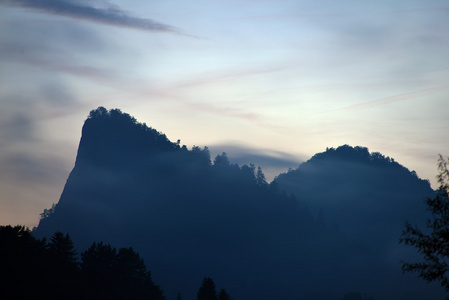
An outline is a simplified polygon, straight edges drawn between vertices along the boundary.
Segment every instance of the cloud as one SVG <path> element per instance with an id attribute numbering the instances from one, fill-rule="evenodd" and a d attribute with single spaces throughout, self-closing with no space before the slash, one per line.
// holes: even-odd
<path id="1" fill-rule="evenodd" d="M 449 85 L 445 85 L 432 88 L 424 89 L 416 91 L 404 93 L 380 99 L 374 100 L 359 104 L 348 106 L 335 111 L 348 110 L 355 110 L 368 108 L 398 102 L 420 97 L 432 94 L 441 90 L 449 89 Z"/>
<path id="2" fill-rule="evenodd" d="M 30 183 L 50 184 L 60 177 L 67 177 L 66 171 L 67 163 L 59 157 L 55 155 L 42 155 L 39 153 L 28 153 L 22 150 L 21 152 L 9 153 L 1 157 L 1 161 L 2 169 L 7 170 L 9 176 L 20 182 L 26 183 Z"/>
<path id="3" fill-rule="evenodd" d="M 240 68 L 228 70 L 223 70 L 212 72 L 208 72 L 195 76 L 186 77 L 181 80 L 164 83 L 147 88 L 147 81 L 139 83 L 144 88 L 133 90 L 136 95 L 135 99 L 145 98 L 148 99 L 163 99 L 163 101 L 170 101 L 178 107 L 184 107 L 192 111 L 205 113 L 222 117 L 226 117 L 239 119 L 254 122 L 260 125 L 265 118 L 264 114 L 256 112 L 252 106 L 237 106 L 229 100 L 233 98 L 232 94 L 225 100 L 220 102 L 220 100 L 211 101 L 208 99 L 202 101 L 198 99 L 202 97 L 203 91 L 209 89 L 214 93 L 215 89 L 223 91 L 229 91 L 242 84 L 242 81 L 256 77 L 266 75 L 273 75 L 274 73 L 283 71 L 289 67 L 286 65 L 277 65 L 273 66 L 245 68 L 245 69 Z M 219 97 L 224 97 L 222 93 Z"/>
<path id="4" fill-rule="evenodd" d="M 0 92 L 0 98 L 4 101 L 0 115 L 0 146 L 3 150 L 3 154 L 12 151 L 16 151 L 16 147 L 22 147 L 26 144 L 26 151 L 32 152 L 36 150 L 27 143 L 35 144 L 41 141 L 43 133 L 39 125 L 42 121 L 75 113 L 86 109 L 66 84 L 57 78 L 42 80 L 36 87 L 30 84 L 25 87 L 21 87 L 20 96 L 13 90 Z"/>
<path id="5" fill-rule="evenodd" d="M 103 58 L 113 53 L 111 45 L 105 41 L 99 36 L 80 26 L 72 26 L 67 22 L 58 22 L 57 26 L 44 22 L 21 22 L 8 18 L 0 21 L 0 55 L 5 63 L 3 65 L 3 72 L 0 72 L 0 78 L 4 80 L 10 80 L 12 73 L 21 73 L 22 78 L 28 77 L 34 84 L 41 81 L 48 74 L 33 77 L 34 71 L 29 69 L 23 69 L 23 65 L 43 69 L 49 72 L 55 72 L 67 74 L 79 77 L 85 77 L 95 80 L 104 80 L 116 77 L 116 73 L 112 66 L 103 66 L 85 62 L 85 54 L 101 52 Z M 53 74 L 51 78 L 62 78 Z M 10 86 L 18 84 L 15 80 Z"/>
<path id="6" fill-rule="evenodd" d="M 103 80 L 114 79 L 118 77 L 114 70 L 104 68 L 100 68 L 78 64 L 64 63 L 53 61 L 35 58 L 24 58 L 21 63 L 26 63 L 30 65 L 45 69 L 49 71 L 54 71 L 59 73 L 63 73 L 75 76 L 84 77 L 95 80 Z"/>
<path id="7" fill-rule="evenodd" d="M 34 140 L 34 135 L 33 120 L 29 116 L 24 113 L 18 113 L 11 116 L 4 122 L 0 125 L 1 129 L 3 130 L 3 134 L 1 136 L 2 140 L 0 144 L 1 145 L 5 146 L 4 143 L 8 143 L 9 144 L 13 142 L 21 141 L 26 140 Z"/>
<path id="8" fill-rule="evenodd" d="M 226 144 L 217 144 L 209 147 L 212 160 L 214 159 L 216 155 L 224 152 L 228 155 L 230 162 L 239 164 L 240 166 L 251 163 L 262 168 L 264 173 L 269 181 L 282 172 L 286 172 L 290 168 L 296 168 L 304 159 L 286 152 L 279 151 L 268 149 L 263 149 L 253 148 L 249 146 L 233 143 L 228 143 Z"/>
<path id="9" fill-rule="evenodd" d="M 16 225 L 20 224 L 31 227 L 37 225 L 38 217 L 42 210 L 51 206 L 51 203 L 57 202 L 61 188 L 68 175 L 70 166 L 62 156 L 52 154 L 52 148 L 46 153 L 35 153 L 27 151 L 0 153 L 0 166 L 2 170 L 0 174 L 0 188 L 2 192 L 0 219 L 1 225 L 5 225 L 9 224 Z"/>
<path id="10" fill-rule="evenodd" d="M 449 7 L 446 7 L 442 6 L 440 7 L 431 7 L 419 8 L 409 9 L 405 9 L 394 11 L 392 12 L 395 13 L 405 13 L 424 12 L 440 12 L 444 13 L 449 11 Z"/>
<path id="11" fill-rule="evenodd" d="M 169 25 L 157 22 L 150 19 L 133 17 L 117 7 L 109 6 L 101 8 L 80 4 L 80 1 L 62 0 L 0 0 L 0 2 L 7 5 L 28 8 L 47 13 L 52 14 L 90 21 L 107 25 L 138 29 L 147 31 L 179 33 L 179 30 Z"/>
<path id="12" fill-rule="evenodd" d="M 73 154 L 72 145 L 66 142 L 62 136 L 57 140 L 48 136 L 48 129 L 50 125 L 52 130 L 58 130 L 64 134 L 68 135 L 72 134 L 69 128 L 63 128 L 64 122 L 55 129 L 51 124 L 51 119 L 74 113 L 82 109 L 82 105 L 61 79 L 55 78 L 49 80 L 45 78 L 36 85 L 28 84 L 21 85 L 18 89 L 14 88 L 2 90 L 0 97 L 2 104 L 2 108 L 0 112 L 0 166 L 0 187 L 2 191 L 0 219 L 3 224 L 23 224 L 27 226 L 32 226 L 36 225 L 39 213 L 58 199 L 62 187 L 72 164 Z M 16 92 L 20 90 L 20 95 Z"/>

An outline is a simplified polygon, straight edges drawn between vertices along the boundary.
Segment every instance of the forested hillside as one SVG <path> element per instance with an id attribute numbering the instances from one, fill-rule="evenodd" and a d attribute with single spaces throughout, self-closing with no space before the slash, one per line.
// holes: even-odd
<path id="1" fill-rule="evenodd" d="M 162 290 L 152 281 L 151 274 L 140 255 L 130 247 L 117 249 L 105 244 L 95 242 L 86 250 L 78 254 L 69 235 L 58 232 L 54 233 L 49 240 L 35 238 L 30 231 L 22 226 L 0 226 L 0 278 L 0 299 L 8 300 L 43 299 L 47 300 L 66 299 L 77 300 L 81 299 L 138 300 L 148 299 L 155 300 L 165 300 Z"/>
<path id="2" fill-rule="evenodd" d="M 363 241 L 369 244 L 370 248 L 381 248 L 388 245 L 396 246 L 398 237 L 403 229 L 405 221 L 415 224 L 424 224 L 426 217 L 426 211 L 425 201 L 427 197 L 432 197 L 434 193 L 428 181 L 420 179 L 415 172 L 409 170 L 391 158 L 376 152 L 372 153 L 365 147 L 353 147 L 345 145 L 337 148 L 330 148 L 323 152 L 315 155 L 305 163 L 300 164 L 298 168 L 279 175 L 276 180 L 281 188 L 290 193 L 296 194 L 300 201 L 301 205 L 309 207 L 314 214 L 322 214 L 323 218 L 331 224 L 336 224 L 352 238 Z"/>
<path id="3" fill-rule="evenodd" d="M 96 240 L 122 247 L 131 246 L 140 253 L 151 270 L 154 280 L 160 284 L 168 298 L 172 299 L 178 294 L 194 295 L 198 283 L 205 277 L 212 277 L 226 287 L 235 299 L 337 299 L 347 292 L 358 291 L 372 295 L 377 299 L 421 299 L 423 295 L 439 296 L 440 290 L 434 286 L 426 286 L 414 278 L 401 275 L 398 258 L 403 249 L 388 246 L 396 234 L 379 224 L 404 224 L 406 217 L 421 213 L 422 198 L 432 192 L 426 182 L 409 180 L 408 171 L 389 160 L 380 165 L 365 149 L 346 147 L 367 156 L 367 161 L 375 161 L 369 169 L 360 168 L 349 158 L 330 165 L 325 154 L 317 155 L 311 160 L 324 168 L 315 175 L 306 174 L 298 179 L 294 176 L 304 165 L 268 184 L 261 169 L 251 165 L 239 166 L 230 162 L 225 153 L 211 159 L 207 148 L 194 147 L 190 150 L 180 144 L 169 141 L 166 136 L 116 109 L 109 111 L 101 107 L 91 112 L 83 127 L 82 135 L 74 168 L 70 174 L 59 201 L 53 209 L 47 210 L 34 233 L 38 237 L 49 236 L 57 231 L 69 233 L 78 247 L 85 249 Z M 412 194 L 402 193 L 409 184 L 420 186 Z M 383 173 L 390 169 L 401 170 L 386 178 Z M 378 175 L 387 183 L 384 187 L 374 180 Z M 350 170 L 356 173 L 354 180 L 345 177 Z M 323 207 L 323 213 L 316 212 L 315 207 Z M 340 153 L 340 149 L 327 151 Z M 337 207 L 347 207 L 340 212 Z"/>

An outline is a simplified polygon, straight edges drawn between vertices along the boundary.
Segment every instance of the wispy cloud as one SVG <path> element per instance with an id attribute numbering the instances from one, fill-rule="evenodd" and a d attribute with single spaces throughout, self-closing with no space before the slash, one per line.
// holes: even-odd
<path id="1" fill-rule="evenodd" d="M 426 7 L 424 8 L 406 9 L 401 10 L 393 11 L 393 13 L 405 13 L 424 12 L 449 12 L 449 7 Z"/>
<path id="2" fill-rule="evenodd" d="M 407 100 L 424 96 L 432 94 L 441 90 L 449 89 L 449 84 L 441 86 L 404 93 L 388 97 L 370 101 L 345 107 L 333 111 L 350 110 L 355 110 L 364 109 L 377 106 L 384 105 Z"/>
<path id="3" fill-rule="evenodd" d="M 233 85 L 237 85 L 238 81 L 255 76 L 259 76 L 279 72 L 285 70 L 288 66 L 280 65 L 275 66 L 246 68 L 244 69 L 240 68 L 222 71 L 213 72 L 209 72 L 195 76 L 188 77 L 181 80 L 162 83 L 153 87 L 147 88 L 148 83 L 146 81 L 139 83 L 142 88 L 136 88 L 131 91 L 136 94 L 135 99 L 159 99 L 166 101 L 170 101 L 178 107 L 185 107 L 186 109 L 218 116 L 223 117 L 235 118 L 259 123 L 264 119 L 264 115 L 256 112 L 252 107 L 237 107 L 232 104 L 226 102 L 222 103 L 218 101 L 198 101 L 195 96 L 192 98 L 191 94 L 201 93 L 206 89 L 217 86 L 224 90 L 228 87 Z"/>
<path id="4" fill-rule="evenodd" d="M 109 6 L 102 8 L 95 7 L 81 4 L 80 1 L 62 0 L 0 0 L 0 4 L 5 4 L 11 6 L 23 7 L 39 11 L 46 13 L 64 16 L 72 18 L 80 19 L 103 24 L 157 32 L 163 32 L 180 33 L 178 29 L 169 25 L 145 18 L 138 18 L 131 15 L 117 7 L 109 5 Z"/>
<path id="5" fill-rule="evenodd" d="M 183 111 L 188 110 L 196 112 L 202 112 L 208 114 L 222 117 L 226 117 L 240 119 L 252 122 L 259 122 L 263 119 L 263 115 L 244 109 L 204 102 L 194 101 L 191 97 L 183 96 L 182 92 L 176 93 L 178 90 L 171 91 L 167 89 L 156 89 L 152 90 L 146 90 L 138 93 L 138 98 L 143 97 L 147 99 L 153 99 L 150 101 L 155 101 L 155 99 L 159 99 L 163 101 L 169 101 L 174 104 L 179 108 L 182 107 Z"/>

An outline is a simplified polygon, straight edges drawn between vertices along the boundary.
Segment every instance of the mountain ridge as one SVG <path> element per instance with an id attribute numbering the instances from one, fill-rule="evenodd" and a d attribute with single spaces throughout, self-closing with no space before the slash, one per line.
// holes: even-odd
<path id="1" fill-rule="evenodd" d="M 427 180 L 420 179 L 415 172 L 409 170 L 392 159 L 377 152 L 370 153 L 368 148 L 344 145 L 337 148 L 328 148 L 325 152 L 319 153 L 297 167 L 279 175 L 275 179 L 281 188 L 297 196 L 301 195 L 300 199 L 304 205 L 309 206 L 315 213 L 323 208 L 330 222 L 339 224 L 345 232 L 352 232 L 357 239 L 364 239 L 363 235 L 370 231 L 364 224 L 368 221 L 374 222 L 378 218 L 384 220 L 382 223 L 385 227 L 381 229 L 377 227 L 377 233 L 371 227 L 370 239 L 375 235 L 379 239 L 386 235 L 385 231 L 391 233 L 390 240 L 399 235 L 405 221 L 424 224 L 426 215 L 425 199 L 433 196 L 434 192 Z M 395 221 L 390 217 L 391 212 L 395 214 Z M 357 212 L 360 216 L 356 216 L 353 212 Z"/>
<path id="2" fill-rule="evenodd" d="M 136 121 L 133 117 L 118 110 L 110 110 L 100 107 L 90 113 L 84 125 L 74 169 L 70 174 L 60 199 L 53 212 L 42 219 L 35 232 L 36 236 L 48 236 L 57 231 L 69 232 L 80 249 L 100 239 L 117 247 L 132 245 L 141 253 L 150 268 L 155 279 L 170 296 L 180 290 L 188 295 L 195 292 L 191 289 L 206 275 L 222 282 L 237 299 L 294 299 L 301 295 L 310 299 L 335 298 L 352 289 L 354 284 L 360 289 L 372 295 L 383 296 L 380 291 L 393 289 L 405 299 L 412 299 L 430 291 L 412 279 L 414 289 L 406 290 L 411 281 L 405 281 L 399 269 L 391 272 L 389 264 L 379 253 L 391 249 L 385 246 L 366 252 L 372 245 L 369 240 L 362 240 L 367 246 L 362 247 L 352 241 L 354 237 L 337 228 L 322 215 L 310 213 L 305 207 L 305 196 L 285 189 L 282 173 L 271 184 L 267 183 L 261 170 L 252 165 L 239 166 L 230 162 L 225 153 L 217 156 L 212 163 L 208 148 L 194 147 L 190 150 L 180 144 L 171 142 L 160 132 Z M 377 284 L 370 282 L 370 277 L 380 275 L 385 279 Z M 324 282 L 330 286 L 326 292 L 318 287 Z M 403 282 L 392 287 L 392 277 Z M 360 147 L 355 150 L 360 151 L 366 155 L 367 148 Z M 312 162 L 323 158 L 319 153 Z M 362 276 L 358 274 L 362 269 L 368 274 Z M 340 271 L 346 268 L 353 271 L 345 273 Z M 379 259 L 378 267 L 371 265 Z M 324 216 L 329 216 L 326 207 Z M 366 265 L 358 266 L 362 261 Z"/>

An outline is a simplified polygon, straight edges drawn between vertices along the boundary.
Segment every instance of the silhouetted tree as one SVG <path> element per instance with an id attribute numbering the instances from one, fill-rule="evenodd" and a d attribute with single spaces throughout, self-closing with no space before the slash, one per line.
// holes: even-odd
<path id="1" fill-rule="evenodd" d="M 248 183 L 246 184 L 251 184 L 256 182 L 255 171 L 255 165 L 251 163 L 248 165 L 243 165 L 241 168 L 241 172 L 242 180 L 245 180 L 243 181 Z"/>
<path id="2" fill-rule="evenodd" d="M 93 280 L 98 282 L 112 291 L 120 299 L 144 299 L 161 300 L 165 299 L 162 291 L 152 280 L 150 271 L 147 270 L 144 262 L 140 255 L 131 248 L 120 248 L 118 251 L 109 245 L 101 243 L 93 243 L 91 247 L 81 254 L 82 259 L 81 266 L 82 271 Z"/>
<path id="3" fill-rule="evenodd" d="M 256 178 L 256 182 L 258 186 L 266 186 L 267 184 L 267 182 L 264 173 L 263 173 L 261 168 L 260 165 L 257 169 Z"/>
<path id="4" fill-rule="evenodd" d="M 229 294 L 227 293 L 225 289 L 221 289 L 218 295 L 218 300 L 231 300 L 231 298 Z"/>
<path id="5" fill-rule="evenodd" d="M 136 252 L 131 248 L 120 248 L 117 255 L 117 267 L 119 271 L 124 278 L 128 278 L 140 281 L 144 281 L 147 275 L 146 267 L 143 260 L 137 252 Z"/>
<path id="6" fill-rule="evenodd" d="M 205 278 L 204 278 L 201 286 L 198 291 L 197 298 L 197 300 L 217 300 L 217 294 L 215 285 L 214 281 L 211 278 L 207 277 Z"/>
<path id="7" fill-rule="evenodd" d="M 54 213 L 56 206 L 56 205 L 57 204 L 53 203 L 51 208 L 49 209 L 44 209 L 43 213 L 40 214 L 41 219 L 44 219 L 49 217 Z"/>
<path id="8" fill-rule="evenodd" d="M 81 253 L 81 261 L 80 265 L 82 270 L 89 275 L 97 278 L 104 282 L 110 281 L 113 275 L 116 264 L 117 254 L 117 250 L 110 245 L 106 245 L 101 242 L 94 242 L 87 250 Z"/>
<path id="9" fill-rule="evenodd" d="M 339 300 L 373 300 L 373 298 L 359 292 L 350 292 L 346 294 Z"/>
<path id="10" fill-rule="evenodd" d="M 165 300 L 162 290 L 152 280 L 150 272 L 146 270 L 144 262 L 140 255 L 131 248 L 122 248 L 118 250 L 102 243 L 95 243 L 87 250 L 81 254 L 82 260 L 80 265 L 78 265 L 73 243 L 69 235 L 57 231 L 53 236 L 48 244 L 45 239 L 40 240 L 33 237 L 30 231 L 22 226 L 0 226 L 0 299 L 73 299 L 148 300 Z M 45 293 L 39 293 L 43 288 L 45 288 Z"/>
<path id="11" fill-rule="evenodd" d="M 44 267 L 47 266 L 44 253 L 45 249 L 45 243 L 42 244 L 31 235 L 30 231 L 23 226 L 0 226 L 0 299 L 21 299 L 32 298 L 33 294 L 30 290 L 36 289 L 39 285 L 45 282 L 44 277 L 46 274 Z"/>
<path id="12" fill-rule="evenodd" d="M 416 247 L 418 252 L 423 255 L 424 261 L 417 263 L 403 263 L 402 268 L 404 272 L 417 272 L 418 276 L 428 281 L 438 281 L 449 292 L 449 283 L 447 275 L 449 268 L 448 262 L 449 256 L 449 198 L 448 194 L 449 188 L 449 172 L 447 166 L 449 162 L 449 158 L 446 160 L 440 155 L 438 162 L 438 167 L 439 173 L 437 177 L 440 186 L 436 193 L 434 199 L 428 198 L 426 202 L 429 210 L 432 214 L 433 218 L 428 220 L 427 227 L 431 232 L 427 234 L 407 223 L 400 242 Z"/>
<path id="13" fill-rule="evenodd" d="M 76 264 L 75 252 L 73 250 L 73 244 L 68 236 L 61 233 L 55 234 L 48 245 L 45 239 L 41 240 L 34 238 L 29 230 L 22 226 L 10 227 L 12 226 L 2 226 L 0 229 L 0 267 L 0 299 L 79 299 L 83 298 L 83 290 L 79 288 L 84 285 L 84 281 L 79 275 L 79 270 Z M 46 294 L 39 294 L 36 292 L 42 289 L 44 286 L 46 290 Z"/>
<path id="14" fill-rule="evenodd" d="M 77 260 L 76 256 L 77 254 L 75 250 L 74 251 L 74 246 L 73 242 L 68 234 L 65 235 L 61 232 L 56 232 L 53 236 L 48 246 L 51 253 L 57 259 L 62 263 L 67 264 L 72 264 L 70 265 L 76 264 Z"/>
<path id="15" fill-rule="evenodd" d="M 89 119 L 93 119 L 107 116 L 109 114 L 107 109 L 106 108 L 101 106 L 94 110 L 91 110 L 88 117 Z"/>
<path id="16" fill-rule="evenodd" d="M 224 151 L 221 155 L 217 155 L 215 159 L 214 160 L 213 165 L 216 167 L 226 167 L 230 165 L 230 163 L 226 153 Z"/>

